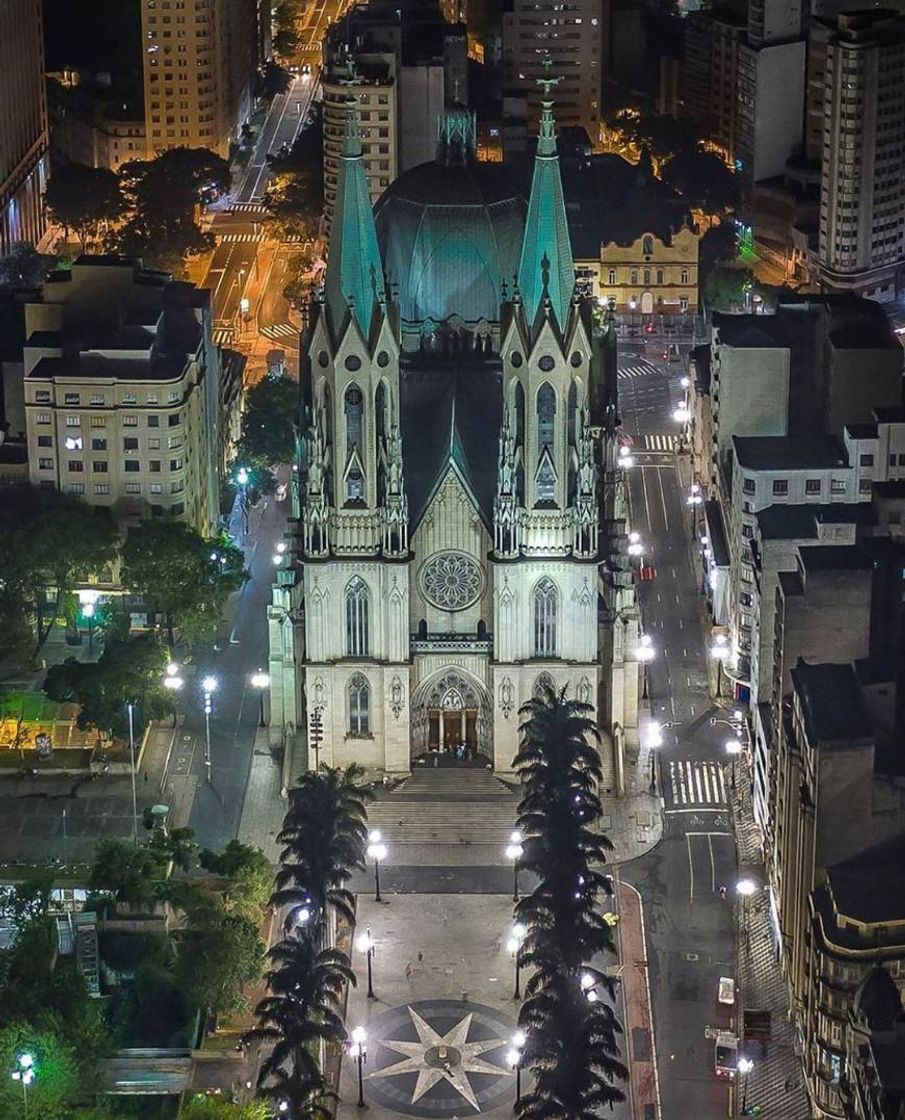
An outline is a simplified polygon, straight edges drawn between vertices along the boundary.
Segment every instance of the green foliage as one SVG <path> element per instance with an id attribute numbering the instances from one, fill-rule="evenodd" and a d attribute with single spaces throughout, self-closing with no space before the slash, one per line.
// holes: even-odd
<path id="1" fill-rule="evenodd" d="M 760 283 L 752 271 L 739 263 L 722 263 L 717 264 L 707 272 L 703 285 L 703 299 L 708 310 L 732 311 L 753 310 L 753 298 L 756 294 L 769 305 L 776 297 L 772 289 Z"/>
<path id="2" fill-rule="evenodd" d="M 0 887 L 0 909 L 10 919 L 17 930 L 22 930 L 32 922 L 42 918 L 46 915 L 50 895 L 56 875 L 52 869 L 35 869 L 23 880 L 15 884 L 5 884 Z"/>
<path id="3" fill-rule="evenodd" d="M 146 906 L 159 896 L 162 883 L 165 879 L 167 859 L 166 854 L 151 848 L 133 846 L 130 842 L 116 839 L 106 839 L 98 843 L 89 881 L 90 889 L 94 891 L 111 891 L 117 901 L 123 901 L 139 907 Z"/>
<path id="4" fill-rule="evenodd" d="M 77 724 L 82 729 L 94 727 L 120 738 L 128 736 L 128 703 L 133 703 L 134 735 L 139 739 L 149 721 L 163 718 L 173 712 L 173 696 L 163 685 L 167 654 L 153 635 L 143 635 L 123 641 L 107 640 L 102 656 L 95 662 L 81 662 L 69 657 L 65 662 L 51 666 L 45 677 L 44 690 L 49 698 L 58 702 L 80 704 Z"/>
<path id="5" fill-rule="evenodd" d="M 33 621 L 37 650 L 43 645 L 55 622 L 63 597 L 74 589 L 79 580 L 111 563 L 116 555 L 118 539 L 116 527 L 107 509 L 88 505 L 62 492 L 28 488 L 8 488 L 0 491 L 0 586 L 3 590 L 1 607 L 13 620 L 17 630 Z M 49 589 L 55 589 L 56 605 L 48 613 L 44 604 Z"/>
<path id="6" fill-rule="evenodd" d="M 46 274 L 53 261 L 52 257 L 40 254 L 30 242 L 19 241 L 14 243 L 7 254 L 0 257 L 0 290 L 14 291 L 41 287 Z"/>
<path id="7" fill-rule="evenodd" d="M 147 603 L 164 615 L 170 646 L 175 643 L 175 629 L 179 629 L 182 638 L 190 643 L 214 639 L 228 596 L 240 588 L 248 577 L 242 553 L 226 536 L 207 540 L 187 525 L 175 522 L 149 521 L 130 529 L 122 551 L 123 565 L 122 584 L 144 596 Z"/>
<path id="8" fill-rule="evenodd" d="M 207 1095 L 199 1094 L 188 1100 L 180 1109 L 179 1120 L 270 1120 L 272 1113 L 267 1101 L 257 1100 L 242 1104 L 235 1104 L 217 1095 Z"/>
<path id="9" fill-rule="evenodd" d="M 97 242 L 110 226 L 121 218 L 125 210 L 125 200 L 116 174 L 108 169 L 92 167 L 70 162 L 54 169 L 46 187 L 45 204 L 53 221 L 77 234 L 83 251 L 89 242 Z"/>
<path id="10" fill-rule="evenodd" d="M 205 188 L 227 189 L 230 183 L 229 167 L 225 160 L 205 149 L 173 148 L 148 161 L 131 161 L 120 168 L 120 183 L 132 214 L 117 235 L 120 251 L 141 256 L 146 265 L 178 274 L 182 273 L 185 258 L 203 253 L 213 246 L 213 237 L 203 232 L 195 220 L 195 209 Z"/>
<path id="11" fill-rule="evenodd" d="M 259 849 L 245 845 L 233 839 L 221 855 L 206 849 L 199 854 L 199 861 L 202 867 L 214 874 L 225 877 L 229 882 L 224 894 L 225 907 L 229 911 L 242 914 L 253 921 L 260 920 L 261 912 L 273 888 L 274 870 L 266 855 Z"/>
<path id="12" fill-rule="evenodd" d="M 167 832 L 155 831 L 149 842 L 149 848 L 163 855 L 168 861 L 172 861 L 176 867 L 183 871 L 190 871 L 194 865 L 197 849 L 194 830 L 187 827 L 171 829 Z"/>
<path id="13" fill-rule="evenodd" d="M 243 987 L 257 981 L 262 975 L 264 948 L 258 932 L 258 926 L 243 915 L 227 913 L 219 904 L 203 900 L 188 912 L 189 927 L 181 937 L 178 974 L 181 986 L 193 1003 L 216 1014 L 237 1010 L 244 1006 Z"/>
<path id="14" fill-rule="evenodd" d="M 287 93 L 293 83 L 291 74 L 272 60 L 268 60 L 265 64 L 260 83 L 260 93 L 269 100 L 280 94 Z"/>
<path id="15" fill-rule="evenodd" d="M 267 188 L 264 201 L 268 211 L 266 226 L 271 236 L 278 240 L 311 241 L 317 234 L 323 210 L 323 178 L 321 165 L 310 163 L 295 169 L 286 166 L 287 161 L 271 160 L 274 171 Z"/>
<path id="16" fill-rule="evenodd" d="M 685 149 L 666 162 L 662 171 L 662 179 L 684 197 L 690 206 L 700 209 L 710 215 L 721 216 L 736 206 L 739 198 L 738 178 L 727 166 L 724 160 L 713 152 L 696 147 Z"/>
<path id="17" fill-rule="evenodd" d="M 246 393 L 246 406 L 242 421 L 242 430 L 236 453 L 236 463 L 249 467 L 266 470 L 293 461 L 295 454 L 295 423 L 299 408 L 299 383 L 288 376 L 267 375 Z"/>
<path id="18" fill-rule="evenodd" d="M 15 1069 L 20 1055 L 27 1054 L 34 1058 L 35 1079 L 29 1087 L 29 1114 L 42 1120 L 71 1120 L 72 1110 L 82 1091 L 79 1066 L 74 1046 L 65 1043 L 56 1032 L 36 1030 L 24 1022 L 12 1022 L 0 1031 L 0 1070 L 9 1071 Z M 23 1114 L 22 1086 L 5 1073 L 0 1079 L 0 1120 L 20 1120 Z"/>

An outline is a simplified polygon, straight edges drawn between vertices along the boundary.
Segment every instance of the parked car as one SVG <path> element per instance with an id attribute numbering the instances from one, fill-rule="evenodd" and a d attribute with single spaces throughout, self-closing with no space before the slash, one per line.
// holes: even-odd
<path id="1" fill-rule="evenodd" d="M 714 1051 L 714 1071 L 717 1077 L 734 1080 L 736 1076 L 738 1067 L 738 1038 L 729 1031 L 719 1031 L 716 1036 Z"/>
<path id="2" fill-rule="evenodd" d="M 735 1001 L 735 981 L 733 978 L 724 976 L 719 978 L 718 989 L 718 1002 L 721 1004 L 734 1005 Z"/>

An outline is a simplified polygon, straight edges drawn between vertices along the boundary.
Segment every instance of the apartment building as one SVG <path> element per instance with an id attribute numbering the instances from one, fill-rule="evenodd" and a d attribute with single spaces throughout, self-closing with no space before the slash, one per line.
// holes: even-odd
<path id="1" fill-rule="evenodd" d="M 226 158 L 251 112 L 253 85 L 257 61 L 255 0 L 141 0 L 141 31 L 143 47 L 143 95 L 148 156 L 173 147 L 205 147 Z"/>
<path id="2" fill-rule="evenodd" d="M 690 12 L 685 21 L 685 51 L 682 66 L 681 98 L 684 112 L 694 120 L 702 122 L 710 138 L 719 148 L 727 160 L 734 161 L 737 146 L 739 46 L 743 43 L 747 29 L 747 19 L 743 6 L 727 4 Z"/>
<path id="3" fill-rule="evenodd" d="M 12 245 L 20 240 L 38 244 L 46 227 L 43 211 L 42 198 L 48 172 L 48 130 L 44 75 L 44 61 L 41 0 L 4 0 L 0 30 L 0 255 L 7 253 Z"/>
<path id="4" fill-rule="evenodd" d="M 220 356 L 211 341 L 209 292 L 116 257 L 81 257 L 68 272 L 51 275 L 39 300 L 25 305 L 26 338 L 23 356 L 24 396 L 30 483 L 36 486 L 63 490 L 92 504 L 108 506 L 120 520 L 166 517 L 179 519 L 210 536 L 218 523 L 221 414 Z"/>
<path id="5" fill-rule="evenodd" d="M 80 163 L 86 166 L 116 170 L 125 162 L 145 158 L 147 151 L 144 113 L 138 100 L 129 97 L 128 91 L 108 87 L 72 70 L 48 74 L 47 91 L 50 126 L 51 154 L 53 161 Z"/>
<path id="6" fill-rule="evenodd" d="M 905 25 L 905 16 L 885 9 L 840 13 L 833 22 L 814 31 L 824 58 L 824 73 L 819 246 L 816 264 L 819 280 L 826 290 L 858 292 L 881 301 L 896 300 L 905 290 Z M 817 140 L 817 128 L 813 126 L 813 147 Z"/>
<path id="7" fill-rule="evenodd" d="M 900 979 L 905 971 L 902 959 L 905 954 L 905 946 L 899 944 L 894 959 L 886 965 L 874 965 L 869 969 L 856 990 L 848 1016 L 844 1073 L 840 1073 L 843 1107 L 852 1120 L 886 1120 L 905 1116 L 905 1017 L 901 989 L 892 978 L 893 970 Z M 905 862 L 905 846 L 900 842 L 888 858 L 885 851 L 870 853 L 863 865 L 867 889 L 855 889 L 845 907 L 844 917 L 850 919 L 843 923 L 838 920 L 842 916 L 832 894 L 826 919 L 850 934 L 833 940 L 848 957 L 858 953 L 857 964 L 862 967 L 869 946 L 879 944 L 891 929 L 897 932 L 905 923 L 903 908 L 889 903 L 905 896 L 905 883 L 901 875 Z M 857 877 L 848 879 L 848 884 L 859 888 L 862 881 Z M 856 877 L 863 868 L 859 866 L 853 869 Z"/>
<path id="8" fill-rule="evenodd" d="M 561 128 L 576 126 L 585 129 L 592 144 L 596 145 L 600 136 L 604 33 L 601 0 L 510 0 L 503 12 L 503 78 L 505 89 L 523 93 L 528 105 L 529 131 L 535 134 L 540 118 L 543 93 L 538 81 L 549 77 L 557 80 L 556 95 L 557 124 Z"/>

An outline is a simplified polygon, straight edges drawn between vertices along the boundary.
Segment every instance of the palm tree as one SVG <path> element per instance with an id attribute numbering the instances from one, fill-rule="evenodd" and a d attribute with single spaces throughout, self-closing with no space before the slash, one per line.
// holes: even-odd
<path id="1" fill-rule="evenodd" d="M 290 805 L 277 840 L 283 847 L 271 904 L 276 907 L 305 905 L 311 913 L 311 921 L 324 935 L 330 910 L 354 924 L 354 898 L 345 885 L 355 869 L 363 868 L 367 833 L 367 804 L 374 796 L 372 791 L 362 785 L 364 769 L 354 764 L 345 769 L 322 766 L 318 772 L 305 773 L 290 794 Z"/>

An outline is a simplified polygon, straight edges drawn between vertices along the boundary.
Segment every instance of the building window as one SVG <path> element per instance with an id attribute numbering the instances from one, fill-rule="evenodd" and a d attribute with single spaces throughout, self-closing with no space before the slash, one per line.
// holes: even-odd
<path id="1" fill-rule="evenodd" d="M 369 686 L 366 678 L 361 674 L 355 674 L 351 679 L 349 685 L 349 718 L 348 727 L 350 735 L 369 735 Z"/>
<path id="2" fill-rule="evenodd" d="M 754 479 L 750 478 L 745 478 L 743 481 L 743 493 L 750 495 L 754 495 L 756 492 L 756 483 Z"/>
<path id="3" fill-rule="evenodd" d="M 788 494 L 788 480 L 784 479 L 775 479 L 772 483 L 772 491 L 773 495 L 780 496 Z"/>
<path id="4" fill-rule="evenodd" d="M 808 479 L 805 483 L 805 494 L 808 496 L 816 496 L 820 495 L 822 488 L 822 483 L 820 479 Z"/>
<path id="5" fill-rule="evenodd" d="M 64 394 L 64 405 L 79 405 L 80 401 L 80 397 L 79 393 L 68 392 Z"/>
<path id="6" fill-rule="evenodd" d="M 861 467 L 872 467 L 874 464 L 874 458 L 873 454 L 861 454 L 859 462 Z"/>
<path id="7" fill-rule="evenodd" d="M 91 443 L 91 447 L 92 451 L 106 451 L 107 447 L 107 442 L 105 438 L 92 438 Z"/>
<path id="8" fill-rule="evenodd" d="M 662 286 L 665 281 L 665 275 L 663 269 L 656 269 L 656 280 L 657 284 Z"/>
<path id="9" fill-rule="evenodd" d="M 178 426 L 181 422 L 181 413 L 171 413 L 168 418 L 168 427 L 174 427 Z"/>
<path id="10" fill-rule="evenodd" d="M 138 419 L 137 415 L 127 415 L 122 418 L 123 426 L 134 427 L 138 427 Z"/>
<path id="11" fill-rule="evenodd" d="M 93 473 L 108 473 L 108 462 L 105 460 L 96 460 L 92 462 L 92 469 Z"/>
<path id="12" fill-rule="evenodd" d="M 344 398 L 344 406 L 346 426 L 347 455 L 353 446 L 361 450 L 362 442 L 363 397 L 359 387 L 353 383 L 346 390 Z"/>
<path id="13" fill-rule="evenodd" d="M 610 286 L 616 286 L 616 270 L 611 268 L 608 272 L 608 282 Z"/>
<path id="14" fill-rule="evenodd" d="M 46 425 L 51 423 L 51 415 L 48 413 L 36 413 L 36 424 Z"/>
<path id="15" fill-rule="evenodd" d="M 82 473 L 84 468 L 82 460 L 68 460 L 68 471 L 76 473 Z"/>
<path id="16" fill-rule="evenodd" d="M 109 495 L 110 491 L 109 484 L 94 484 L 93 490 L 95 495 Z"/>
<path id="17" fill-rule="evenodd" d="M 91 417 L 90 422 L 90 426 L 93 428 L 106 428 L 106 417 Z"/>
<path id="18" fill-rule="evenodd" d="M 126 472 L 135 473 L 139 472 L 140 468 L 140 463 L 136 460 L 127 460 L 124 464 L 124 469 Z"/>
<path id="19" fill-rule="evenodd" d="M 638 269 L 631 269 L 631 284 L 635 287 L 638 283 Z"/>
<path id="20" fill-rule="evenodd" d="M 554 447 L 554 430 L 556 410 L 556 402 L 555 393 L 551 385 L 545 382 L 539 389 L 537 395 L 537 442 L 539 454 L 546 447 L 552 454 Z"/>
<path id="21" fill-rule="evenodd" d="M 651 270 L 646 268 L 643 271 L 644 283 L 645 287 L 649 286 L 651 282 Z"/>
<path id="22" fill-rule="evenodd" d="M 545 577 L 539 581 L 534 590 L 533 599 L 534 625 L 534 657 L 556 657 L 557 635 L 557 612 L 558 608 L 556 587 L 549 578 Z"/>
<path id="23" fill-rule="evenodd" d="M 76 495 L 82 495 L 85 491 L 84 483 L 69 483 L 66 488 L 66 492 Z"/>
<path id="24" fill-rule="evenodd" d="M 872 489 L 873 481 L 869 479 L 861 479 L 859 482 L 859 493 L 866 494 L 870 494 Z"/>
<path id="25" fill-rule="evenodd" d="M 141 487 L 140 483 L 128 482 L 125 485 L 125 492 L 129 494 L 139 494 L 141 491 Z"/>
<path id="26" fill-rule="evenodd" d="M 42 447 L 49 448 L 53 446 L 53 437 L 48 435 L 39 435 L 37 438 L 37 443 L 38 447 Z"/>
<path id="27" fill-rule="evenodd" d="M 654 249 L 653 237 L 649 235 L 645 235 L 642 244 L 642 250 L 644 255 L 649 256 L 653 255 Z"/>
<path id="28" fill-rule="evenodd" d="M 123 437 L 123 450 L 126 451 L 137 450 L 139 445 L 138 437 Z"/>
<path id="29" fill-rule="evenodd" d="M 151 414 L 146 417 L 146 422 L 148 427 L 159 427 L 159 415 Z"/>
<path id="30" fill-rule="evenodd" d="M 79 427 L 81 424 L 80 416 L 76 415 L 67 415 L 65 418 L 65 425 L 69 427 Z"/>
<path id="31" fill-rule="evenodd" d="M 39 470 L 52 470 L 54 467 L 54 460 L 51 458 L 39 458 L 38 463 Z"/>
<path id="32" fill-rule="evenodd" d="M 134 392 L 124 392 L 122 396 L 122 403 L 132 405 L 137 404 L 137 394 Z"/>
<path id="33" fill-rule="evenodd" d="M 846 481 L 842 479 L 833 479 L 831 482 L 831 493 L 837 495 L 845 495 L 847 491 Z"/>
<path id="34" fill-rule="evenodd" d="M 681 283 L 686 286 L 689 282 L 689 272 L 688 268 L 683 268 L 681 271 Z"/>
<path id="35" fill-rule="evenodd" d="M 369 643 L 369 598 L 367 585 L 357 577 L 348 584 L 346 591 L 346 643 L 348 656 L 359 657 L 368 657 Z"/>
<path id="36" fill-rule="evenodd" d="M 51 395 L 49 390 L 38 390 L 35 394 L 35 403 L 48 404 L 51 402 Z"/>

